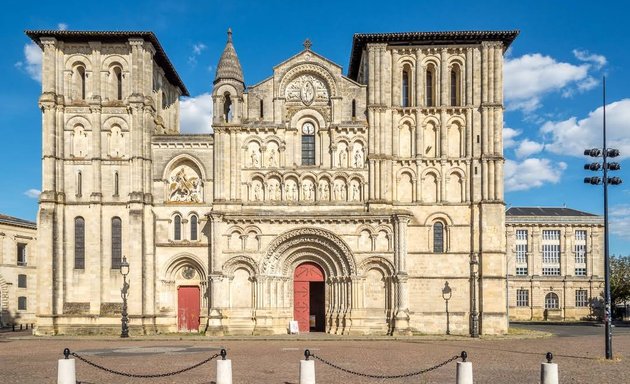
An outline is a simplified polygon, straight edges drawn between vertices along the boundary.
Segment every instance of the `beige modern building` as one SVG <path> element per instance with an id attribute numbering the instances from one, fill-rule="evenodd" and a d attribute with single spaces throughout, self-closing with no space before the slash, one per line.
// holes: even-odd
<path id="1" fill-rule="evenodd" d="M 604 238 L 604 217 L 568 208 L 540 208 L 514 207 L 506 211 L 507 264 L 509 316 L 510 320 L 581 320 L 598 318 L 603 308 L 604 270 L 603 246 Z"/>
<path id="2" fill-rule="evenodd" d="M 43 183 L 38 224 L 41 267 L 37 334 L 119 332 L 122 277 L 119 270 L 122 255 L 129 261 L 131 334 L 200 330 L 213 334 L 284 334 L 294 318 L 302 331 L 321 331 L 339 334 L 390 334 L 445 333 L 447 326 L 452 334 L 501 334 L 507 331 L 503 179 L 503 54 L 517 35 L 516 31 L 431 32 L 354 34 L 348 71 L 315 52 L 308 39 L 295 55 L 271 68 L 269 77 L 247 87 L 230 33 L 217 67 L 212 94 L 214 103 L 213 134 L 187 135 L 179 133 L 179 98 L 189 94 L 153 32 L 27 31 L 43 51 L 42 93 L 39 104 L 43 112 Z M 442 289 L 451 287 L 448 321 Z"/>
<path id="3" fill-rule="evenodd" d="M 36 223 L 0 214 L 0 327 L 16 325 L 30 326 L 36 322 L 37 278 L 37 254 Z"/>

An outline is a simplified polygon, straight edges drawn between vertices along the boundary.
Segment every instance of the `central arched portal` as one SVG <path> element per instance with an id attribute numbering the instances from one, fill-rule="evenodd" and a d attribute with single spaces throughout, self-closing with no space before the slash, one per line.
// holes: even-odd
<path id="1" fill-rule="evenodd" d="M 306 262 L 297 266 L 294 272 L 294 318 L 298 323 L 300 333 L 315 331 L 313 332 L 325 332 L 325 278 L 324 273 L 321 267 L 315 263 L 311 262 Z"/>

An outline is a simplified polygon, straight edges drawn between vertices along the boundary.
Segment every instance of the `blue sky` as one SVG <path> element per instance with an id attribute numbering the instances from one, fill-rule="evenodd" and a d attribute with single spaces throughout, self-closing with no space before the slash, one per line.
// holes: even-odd
<path id="1" fill-rule="evenodd" d="M 0 84 L 0 122 L 3 132 L 0 148 L 0 168 L 4 181 L 0 190 L 0 213 L 35 220 L 37 211 L 37 194 L 41 185 L 41 114 L 36 106 L 41 87 L 38 77 L 40 55 L 22 31 L 29 29 L 114 30 L 149 30 L 154 31 L 193 97 L 182 102 L 183 131 L 198 132 L 208 128 L 207 117 L 211 110 L 209 99 L 215 66 L 225 43 L 227 27 L 233 27 L 235 47 L 242 63 L 246 84 L 254 84 L 271 75 L 273 66 L 301 50 L 305 37 L 312 40 L 314 50 L 347 69 L 353 33 L 409 31 L 480 30 L 520 30 L 520 34 L 506 55 L 505 72 L 505 106 L 506 204 L 514 206 L 566 206 L 599 214 L 603 213 L 601 187 L 585 186 L 581 180 L 590 174 L 582 169 L 585 159 L 581 154 L 584 147 L 601 147 L 602 76 L 607 76 L 607 114 L 609 146 L 622 150 L 622 171 L 616 172 L 627 183 L 610 188 L 611 252 L 630 254 L 630 163 L 626 160 L 630 155 L 630 53 L 626 19 L 630 6 L 627 1 L 608 1 L 602 8 L 590 1 L 456 1 L 440 2 L 419 0 L 391 2 L 375 1 L 347 2 L 323 1 L 138 1 L 100 3 L 81 1 L 7 1 L 0 16 L 0 37 L 3 49 L 0 61 L 3 74 Z"/>

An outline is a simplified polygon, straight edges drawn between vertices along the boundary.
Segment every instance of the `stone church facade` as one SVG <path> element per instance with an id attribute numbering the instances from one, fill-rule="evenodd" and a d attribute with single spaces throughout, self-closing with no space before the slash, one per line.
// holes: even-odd
<path id="1" fill-rule="evenodd" d="M 501 334 L 507 331 L 503 173 L 503 54 L 517 35 L 515 31 L 355 34 L 348 71 L 316 53 L 307 39 L 301 52 L 273 67 L 271 77 L 247 87 L 230 32 L 214 78 L 212 135 L 179 134 L 179 98 L 189 94 L 153 32 L 26 31 L 43 50 L 43 89 L 39 102 L 43 115 L 43 175 L 38 222 L 39 260 L 37 334 L 119 333 L 122 279 L 119 266 L 123 255 L 130 264 L 129 314 L 131 334 L 198 330 L 217 335 L 286 333 L 291 320 L 297 319 L 301 332 L 320 331 L 338 334 L 395 334 L 444 333 L 448 324 L 451 334 Z M 448 323 L 444 297 L 450 293 Z"/>

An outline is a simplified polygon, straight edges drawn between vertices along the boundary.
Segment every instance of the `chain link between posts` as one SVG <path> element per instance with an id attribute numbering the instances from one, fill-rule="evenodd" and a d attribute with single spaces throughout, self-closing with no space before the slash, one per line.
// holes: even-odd
<path id="1" fill-rule="evenodd" d="M 349 374 L 351 374 L 363 377 L 378 379 L 397 379 L 415 376 L 419 375 L 435 370 L 462 357 L 461 355 L 456 355 L 443 362 L 429 368 L 424 369 L 419 371 L 411 372 L 403 374 L 391 375 L 382 375 L 370 374 L 354 371 L 341 367 L 330 362 L 316 355 L 308 353 L 308 356 L 312 357 L 317 360 L 331 367 Z"/>
<path id="2" fill-rule="evenodd" d="M 109 373 L 122 376 L 136 378 L 152 378 L 167 377 L 176 375 L 185 372 L 189 371 L 209 362 L 214 359 L 220 356 L 219 354 L 215 354 L 208 358 L 189 367 L 181 369 L 176 371 L 156 374 L 136 374 L 118 371 L 102 366 L 86 359 L 76 353 L 72 352 L 71 355 L 91 366 Z"/>

